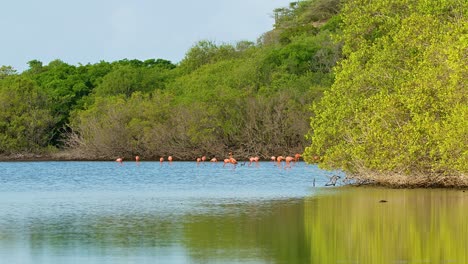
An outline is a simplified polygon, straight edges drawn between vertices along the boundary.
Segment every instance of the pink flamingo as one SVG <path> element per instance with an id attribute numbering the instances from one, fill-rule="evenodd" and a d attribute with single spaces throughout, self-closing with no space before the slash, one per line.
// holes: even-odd
<path id="1" fill-rule="evenodd" d="M 300 161 L 298 160 L 301 158 L 301 154 L 297 153 L 296 153 L 294 157 L 294 162 Z"/>
<path id="2" fill-rule="evenodd" d="M 249 157 L 249 162 L 248 166 L 251 166 L 252 163 L 255 162 L 255 157 Z"/>
<path id="3" fill-rule="evenodd" d="M 236 165 L 238 162 L 235 160 L 237 159 L 235 159 L 231 157 L 231 158 L 224 159 L 224 162 L 223 167 L 228 163 L 233 164 L 235 167 Z"/>
<path id="4" fill-rule="evenodd" d="M 253 157 L 250 157 L 249 160 L 249 164 L 248 166 L 250 166 L 254 161 L 258 167 L 259 157 L 257 156 Z"/>
<path id="5" fill-rule="evenodd" d="M 290 156 L 288 156 L 285 158 L 286 164 L 285 168 L 291 168 L 290 162 L 294 160 L 294 158 Z"/>
<path id="6" fill-rule="evenodd" d="M 286 159 L 282 156 L 278 156 L 276 159 L 278 167 L 279 167 L 283 166 L 281 164 L 282 160 Z"/>
<path id="7" fill-rule="evenodd" d="M 255 162 L 257 167 L 259 166 L 259 162 L 260 158 L 257 156 L 255 156 L 254 159 Z"/>

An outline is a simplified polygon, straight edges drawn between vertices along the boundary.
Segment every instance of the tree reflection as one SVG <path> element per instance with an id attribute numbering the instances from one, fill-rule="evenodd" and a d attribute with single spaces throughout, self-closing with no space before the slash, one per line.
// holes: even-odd
<path id="1" fill-rule="evenodd" d="M 459 190 L 395 190 L 372 188 L 343 188 L 324 189 L 317 195 L 304 199 L 293 199 L 269 201 L 229 201 L 200 203 L 198 207 L 161 215 L 156 212 L 146 213 L 114 213 L 87 215 L 71 214 L 28 219 L 23 221 L 0 221 L 0 248 L 13 245 L 26 245 L 33 256 L 42 255 L 46 252 L 57 255 L 68 254 L 107 256 L 112 253 L 140 255 L 161 258 L 161 252 L 173 256 L 182 256 L 182 262 L 217 263 L 227 262 L 294 263 L 414 263 L 426 262 L 433 263 L 468 263 L 468 222 L 466 218 L 468 206 L 468 194 Z"/>
<path id="2" fill-rule="evenodd" d="M 468 224 L 466 220 L 468 205 L 468 195 L 461 191 L 429 189 L 414 190 L 401 190 L 366 188 L 343 188 L 338 195 L 326 195 L 322 197 L 307 199 L 305 203 L 305 223 L 308 241 L 310 241 L 311 263 L 419 263 L 423 262 L 436 263 L 467 263 L 468 237 Z"/>

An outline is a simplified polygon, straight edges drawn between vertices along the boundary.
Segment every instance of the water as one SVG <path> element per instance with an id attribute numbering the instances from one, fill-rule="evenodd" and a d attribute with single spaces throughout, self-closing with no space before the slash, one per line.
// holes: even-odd
<path id="1" fill-rule="evenodd" d="M 243 212 L 243 206 L 255 206 L 269 203 L 273 200 L 300 199 L 313 192 L 313 178 L 323 185 L 326 172 L 320 171 L 315 167 L 299 163 L 291 169 L 281 169 L 266 161 L 258 166 L 225 166 L 221 163 L 206 163 L 198 166 L 193 162 L 177 162 L 171 163 L 143 162 L 138 165 L 129 162 L 121 166 L 114 162 L 16 162 L 0 164 L 0 259 L 9 263 L 153 263 L 155 259 L 165 262 L 189 263 L 194 261 L 190 247 L 186 245 L 185 232 L 192 216 L 226 216 Z"/>
<path id="2" fill-rule="evenodd" d="M 198 166 L 193 162 L 177 162 L 171 163 L 143 162 L 138 166 L 134 163 L 128 162 L 121 166 L 114 162 L 0 162 L 0 263 L 257 263 L 467 263 L 468 241 L 468 194 L 460 190 L 391 190 L 375 188 L 323 187 L 333 173 L 322 171 L 313 166 L 299 163 L 290 169 L 278 168 L 270 162 L 263 162 L 258 166 L 229 166 L 207 163 Z"/>

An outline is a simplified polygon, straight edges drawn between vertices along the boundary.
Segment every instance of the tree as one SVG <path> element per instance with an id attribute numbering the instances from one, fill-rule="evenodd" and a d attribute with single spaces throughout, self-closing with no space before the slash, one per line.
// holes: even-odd
<path id="1" fill-rule="evenodd" d="M 393 1 L 390 5 L 384 0 L 370 2 L 358 0 L 346 2 L 342 12 L 343 23 L 344 59 L 337 69 L 336 81 L 320 102 L 314 105 L 310 131 L 308 136 L 312 143 L 306 150 L 306 160 L 313 162 L 315 156 L 321 156 L 322 167 L 342 169 L 353 174 L 363 175 L 368 174 L 434 175 L 434 182 L 439 175 L 457 175 L 468 172 L 467 159 L 468 127 L 461 117 L 466 116 L 468 109 L 465 79 L 468 74 L 465 55 L 468 48 L 466 37 L 466 16 L 460 15 L 468 9 L 468 4 L 462 1 L 450 0 L 438 2 L 424 1 Z M 459 141 L 462 147 L 455 147 L 452 140 Z M 446 139 L 447 132 L 455 138 Z"/>
<path id="2" fill-rule="evenodd" d="M 42 71 L 43 63 L 41 61 L 37 60 L 32 60 L 28 62 L 29 67 L 28 72 L 33 74 L 40 73 L 41 69 Z"/>
<path id="3" fill-rule="evenodd" d="M 202 40 L 197 43 L 191 48 L 189 50 L 184 58 L 180 64 L 181 68 L 188 72 L 193 71 L 202 66 L 209 63 L 213 63 L 220 60 L 227 59 L 235 57 L 236 52 L 234 47 L 230 45 L 225 44 L 217 46 L 214 42 L 206 40 Z"/>
<path id="4" fill-rule="evenodd" d="M 17 74 L 17 71 L 11 66 L 1 66 L 0 69 L 0 79 L 3 79 L 9 76 Z"/>
<path id="5" fill-rule="evenodd" d="M 0 148 L 2 153 L 10 154 L 22 152 L 29 153 L 39 151 L 48 146 L 51 135 L 51 129 L 56 121 L 51 114 L 48 108 L 46 95 L 40 90 L 34 82 L 23 77 L 14 76 L 0 83 Z"/>

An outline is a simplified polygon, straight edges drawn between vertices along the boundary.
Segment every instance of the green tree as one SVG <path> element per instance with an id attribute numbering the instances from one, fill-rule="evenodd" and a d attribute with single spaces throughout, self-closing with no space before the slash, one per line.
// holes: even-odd
<path id="1" fill-rule="evenodd" d="M 5 66 L 5 65 L 0 67 L 0 79 L 3 79 L 7 77 L 8 76 L 17 74 L 17 71 L 11 66 Z"/>
<path id="2" fill-rule="evenodd" d="M 342 38 L 344 45 L 343 49 L 345 58 L 337 69 L 336 81 L 320 102 L 313 107 L 314 116 L 311 123 L 311 130 L 308 137 L 313 142 L 306 150 L 306 159 L 311 162 L 316 155 L 321 156 L 322 166 L 328 168 L 340 168 L 357 175 L 384 174 L 413 175 L 417 174 L 432 175 L 435 183 L 438 175 L 458 175 L 466 172 L 468 127 L 461 117 L 466 116 L 467 108 L 467 90 L 465 82 L 468 68 L 463 55 L 468 49 L 466 16 L 462 15 L 468 7 L 467 2 L 452 0 L 438 2 L 426 1 L 394 1 L 390 4 L 384 0 L 370 2 L 354 0 L 346 3 L 341 15 L 344 23 Z M 454 147 L 453 141 L 460 142 L 461 147 Z M 446 139 L 447 132 L 456 138 Z"/>
<path id="3" fill-rule="evenodd" d="M 0 148 L 2 153 L 7 154 L 12 154 L 25 152 L 30 153 L 39 152 L 48 146 L 51 135 L 51 129 L 56 121 L 48 108 L 46 94 L 40 90 L 34 82 L 26 78 L 18 76 L 11 76 L 0 83 Z"/>
<path id="4" fill-rule="evenodd" d="M 188 72 L 193 71 L 202 66 L 206 64 L 213 63 L 220 60 L 227 59 L 231 58 L 236 56 L 236 51 L 234 47 L 228 44 L 216 45 L 213 41 L 203 40 L 197 43 L 192 47 L 189 50 L 180 64 L 181 68 Z"/>

